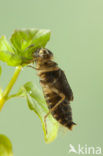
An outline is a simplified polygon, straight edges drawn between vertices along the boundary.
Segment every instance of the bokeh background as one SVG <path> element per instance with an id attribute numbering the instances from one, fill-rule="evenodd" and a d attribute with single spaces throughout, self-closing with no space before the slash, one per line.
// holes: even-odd
<path id="1" fill-rule="evenodd" d="M 55 156 L 57 155 L 62 156 L 75 155 L 68 153 L 69 149 L 69 144 L 73 145 L 77 148 L 78 144 L 90 146 L 98 146 L 103 147 L 103 111 L 102 113 L 103 105 L 103 0 L 62 0 L 64 1 L 56 0 L 8 0 L 0 0 L 0 36 L 5 35 L 9 38 L 14 29 L 27 28 L 39 28 L 50 29 L 52 33 L 51 39 L 47 46 L 53 52 L 55 56 L 55 61 L 59 62 L 59 66 L 65 71 L 68 80 L 71 86 L 74 93 L 74 100 L 71 104 L 73 112 L 73 119 L 78 125 L 74 127 L 72 132 L 68 130 L 65 135 L 64 132 L 60 132 L 56 140 L 53 143 L 46 145 L 43 139 L 43 133 L 40 121 L 36 115 L 28 109 L 27 102 L 23 99 L 15 99 L 8 101 L 5 105 L 3 109 L 0 113 L 0 133 L 4 134 L 9 137 L 12 142 L 13 146 L 14 156 L 32 156 L 37 155 L 48 156 Z M 20 76 L 13 89 L 13 93 L 17 91 L 21 85 L 28 81 L 33 81 L 40 89 L 39 80 L 34 69 L 27 69 L 25 68 L 20 75 Z M 0 84 L 4 89 L 9 81 L 14 71 L 14 67 L 10 67 L 5 64 L 0 62 L 2 66 L 3 70 L 2 76 L 0 80 Z"/>

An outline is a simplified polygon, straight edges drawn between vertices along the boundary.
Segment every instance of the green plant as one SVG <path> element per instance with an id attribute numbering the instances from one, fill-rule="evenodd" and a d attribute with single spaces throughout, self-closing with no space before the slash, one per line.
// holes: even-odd
<path id="1" fill-rule="evenodd" d="M 10 141 L 6 136 L 1 134 L 0 137 L 0 156 L 13 156 L 12 147 L 12 145 Z"/>
<path id="2" fill-rule="evenodd" d="M 4 91 L 0 87 L 0 109 L 1 111 L 6 101 L 11 99 L 12 98 L 17 97 L 21 97 L 21 96 L 26 98 L 29 108 L 37 114 L 41 121 L 44 133 L 44 137 L 47 144 L 48 143 L 52 141 L 56 138 L 58 130 L 58 124 L 54 118 L 50 115 L 49 116 L 47 120 L 47 129 L 48 133 L 46 135 L 46 131 L 44 123 L 44 115 L 47 114 L 48 110 L 45 100 L 42 94 L 40 94 L 37 88 L 33 86 L 32 82 L 28 82 L 22 86 L 20 88 L 18 92 L 12 95 L 11 96 L 10 92 L 16 81 L 21 71 L 24 66 L 26 67 L 31 62 L 33 58 L 32 55 L 38 48 L 45 47 L 50 38 L 50 31 L 48 30 L 43 30 L 33 29 L 29 30 L 16 30 L 12 35 L 9 42 L 7 40 L 3 35 L 0 39 L 0 60 L 7 63 L 8 66 L 12 66 L 16 67 L 15 70 L 14 74 Z M 2 69 L 0 65 L 0 76 L 2 73 Z"/>

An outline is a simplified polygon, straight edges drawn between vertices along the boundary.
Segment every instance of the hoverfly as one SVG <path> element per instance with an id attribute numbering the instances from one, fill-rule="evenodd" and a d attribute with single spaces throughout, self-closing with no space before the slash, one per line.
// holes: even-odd
<path id="1" fill-rule="evenodd" d="M 51 113 L 54 118 L 62 125 L 66 127 L 71 130 L 72 130 L 73 125 L 77 125 L 72 121 L 72 112 L 70 104 L 70 101 L 74 100 L 73 99 L 73 93 L 69 84 L 66 78 L 65 74 L 62 69 L 59 68 L 57 63 L 53 61 L 53 54 L 50 50 L 43 48 L 39 48 L 41 49 L 37 49 L 35 53 L 33 53 L 33 60 L 36 64 L 36 69 L 40 78 L 40 83 L 42 87 L 44 95 L 49 111 L 44 117 L 45 127 L 46 125 L 46 119 L 50 113 Z"/>

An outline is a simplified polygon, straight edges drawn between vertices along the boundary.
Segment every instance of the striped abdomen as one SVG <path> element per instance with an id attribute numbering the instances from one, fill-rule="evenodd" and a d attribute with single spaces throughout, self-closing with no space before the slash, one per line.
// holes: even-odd
<path id="1" fill-rule="evenodd" d="M 68 100 L 65 99 L 58 107 L 57 105 L 57 108 L 52 112 L 51 113 L 56 120 L 61 124 L 66 127 L 70 129 L 72 129 L 72 127 L 75 123 L 72 122 L 72 115 L 71 108 L 69 104 Z M 60 96 L 54 93 L 45 94 L 45 90 L 44 92 L 45 98 L 48 105 L 49 110 L 55 106 L 61 98 Z"/>
<path id="2" fill-rule="evenodd" d="M 40 83 L 43 89 L 44 96 L 46 100 L 49 110 L 51 110 L 51 113 L 56 120 L 60 123 L 66 127 L 70 129 L 72 129 L 72 126 L 76 124 L 72 122 L 72 114 L 70 104 L 69 104 L 72 99 L 73 101 L 73 94 L 70 86 L 67 80 L 64 72 L 58 67 L 57 66 L 56 71 L 53 65 L 54 64 L 55 66 L 55 64 L 52 60 L 52 66 L 53 66 L 52 71 L 48 71 L 49 69 L 51 70 L 51 68 L 48 68 L 47 64 L 44 69 L 43 71 L 43 67 L 45 66 L 41 65 L 41 70 L 38 71 L 38 75 L 40 78 Z M 65 99 L 54 109 L 52 109 L 56 104 L 60 102 L 61 98 L 62 100 L 61 94 L 64 95 Z M 52 91 L 55 90 L 57 91 Z M 48 63 L 47 61 L 46 63 Z"/>

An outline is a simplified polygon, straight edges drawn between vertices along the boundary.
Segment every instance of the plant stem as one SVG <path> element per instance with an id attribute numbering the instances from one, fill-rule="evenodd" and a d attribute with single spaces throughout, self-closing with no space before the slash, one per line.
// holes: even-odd
<path id="1" fill-rule="evenodd" d="M 12 78 L 11 79 L 9 83 L 6 88 L 2 94 L 0 98 L 0 112 L 2 108 L 7 99 L 8 96 L 11 90 L 19 75 L 22 68 L 22 66 L 20 66 L 16 67 L 16 68 Z"/>

